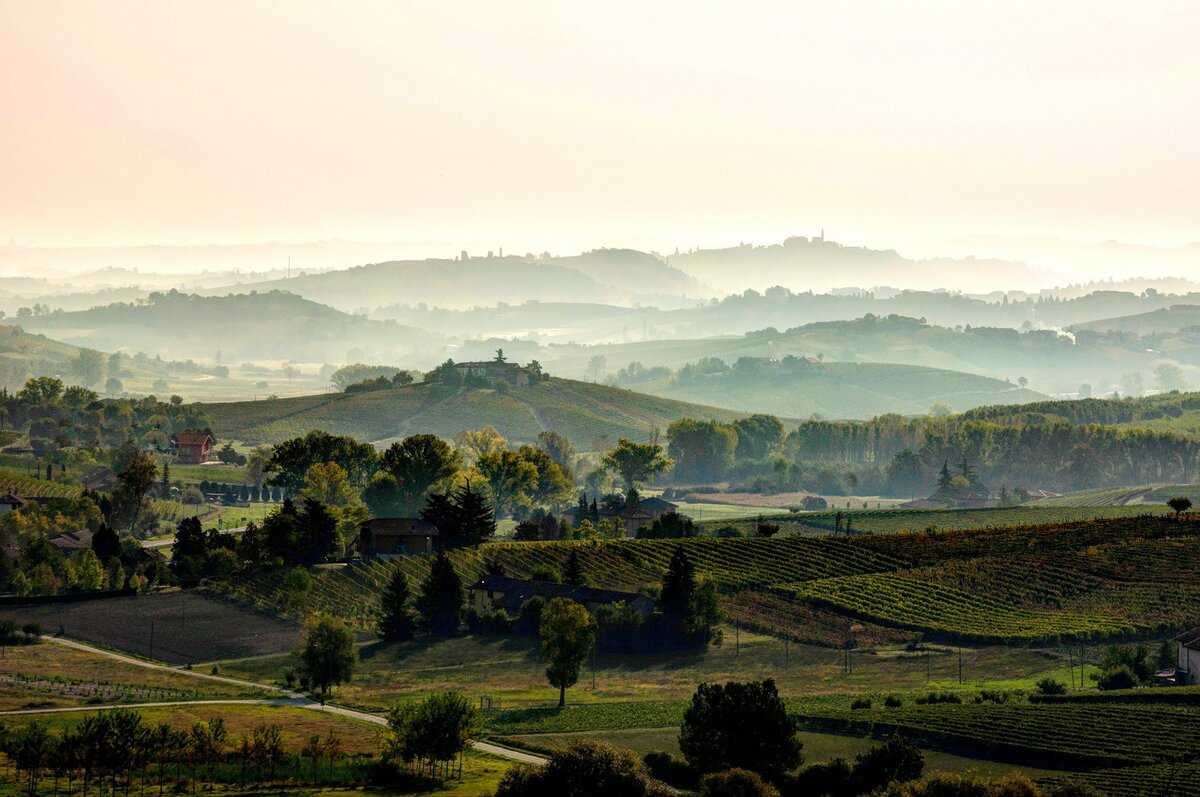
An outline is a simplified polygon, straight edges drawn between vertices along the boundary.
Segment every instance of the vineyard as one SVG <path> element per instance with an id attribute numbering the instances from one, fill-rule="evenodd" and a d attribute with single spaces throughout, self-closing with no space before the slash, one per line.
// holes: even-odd
<path id="1" fill-rule="evenodd" d="M 771 518 L 771 522 L 780 524 L 783 531 L 799 534 L 832 534 L 849 520 L 853 534 L 890 534 L 904 532 L 917 532 L 932 528 L 944 531 L 1040 525 L 1139 516 L 1154 508 L 1143 505 L 1119 506 L 1100 505 L 1092 507 L 1050 504 L 1040 501 L 1015 507 L 970 509 L 864 509 L 850 501 L 847 507 L 839 506 L 840 499 L 834 496 L 830 500 L 835 508 L 828 511 L 799 513 Z M 707 528 L 732 526 L 752 535 L 755 530 L 755 518 L 736 521 L 707 521 L 701 525 Z"/>
<path id="2" fill-rule="evenodd" d="M 1171 757 L 1182 757 L 1194 754 L 1194 740 L 1200 732 L 1200 709 L 1175 706 L 1114 704 L 1100 705 L 1080 704 L 1038 705 L 1026 703 L 944 703 L 858 710 L 814 705 L 801 710 L 806 728 L 858 735 L 886 736 L 896 733 L 939 746 L 968 750 L 984 757 L 1018 756 L 1021 761 L 1096 767 L 1155 763 Z"/>
<path id="3" fill-rule="evenodd" d="M 71 498 L 78 497 L 82 491 L 81 487 L 57 483 L 25 475 L 9 469 L 0 469 L 0 495 L 13 494 L 24 497 L 53 498 Z"/>
<path id="4" fill-rule="evenodd" d="M 909 642 L 919 637 L 977 644 L 1044 644 L 1151 635 L 1194 623 L 1200 616 L 1200 521 L 1147 515 L 1134 518 L 991 529 L 841 537 L 710 538 L 523 543 L 502 541 L 449 554 L 465 585 L 472 584 L 494 563 L 512 577 L 528 577 L 538 567 L 562 572 L 575 551 L 590 582 L 606 589 L 654 592 L 675 549 L 682 548 L 694 564 L 698 577 L 716 583 L 726 615 L 744 626 L 799 641 L 841 646 L 852 624 L 857 645 Z M 264 571 L 231 584 L 213 586 L 241 602 L 298 621 L 320 613 L 337 614 L 364 631 L 374 625 L 378 595 L 399 568 L 415 589 L 429 573 L 429 558 L 411 555 L 390 561 L 316 568 L 311 589 L 300 595 L 288 589 L 280 571 Z"/>

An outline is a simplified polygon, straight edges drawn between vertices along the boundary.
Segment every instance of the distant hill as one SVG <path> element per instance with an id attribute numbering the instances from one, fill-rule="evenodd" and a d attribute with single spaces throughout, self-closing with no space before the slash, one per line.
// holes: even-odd
<path id="1" fill-rule="evenodd" d="M 802 323 L 852 320 L 870 314 L 878 316 L 897 315 L 926 319 L 930 324 L 953 327 L 970 326 L 1061 328 L 1084 322 L 1165 308 L 1174 304 L 1200 302 L 1200 295 L 1137 294 L 1124 290 L 1098 290 L 1066 300 L 1047 294 L 996 294 L 972 296 L 944 291 L 898 291 L 883 289 L 834 294 L 799 292 L 777 287 L 762 293 L 753 290 L 727 296 L 717 302 L 696 302 L 694 307 L 663 309 L 651 306 L 628 307 L 592 302 L 530 302 L 456 310 L 398 304 L 379 308 L 370 315 L 454 337 L 520 337 L 545 343 L 612 343 L 669 338 L 696 338 L 735 334 L 772 327 L 787 329 Z"/>
<path id="2" fill-rule="evenodd" d="M 679 303 L 685 296 L 706 297 L 713 291 L 652 255 L 632 250 L 599 250 L 570 257 L 472 257 L 466 260 L 389 261 L 279 280 L 239 284 L 238 289 L 263 291 L 282 290 L 350 312 L 397 304 L 461 308 L 538 300 L 558 302 L 601 301 L 612 304 L 669 300 Z M 216 296 L 228 289 L 216 288 L 204 292 Z"/>
<path id="3" fill-rule="evenodd" d="M 280 291 L 207 297 L 172 292 L 151 294 L 146 304 L 116 303 L 80 311 L 56 313 L 19 319 L 22 326 L 68 343 L 112 351 L 121 350 L 142 351 L 178 359 L 221 359 L 227 362 L 247 360 L 293 360 L 307 362 L 338 362 L 369 357 L 381 361 L 406 361 L 440 347 L 441 337 L 390 322 L 368 320 Z"/>
<path id="4" fill-rule="evenodd" d="M 19 388 L 31 377 L 45 375 L 58 376 L 68 382 L 77 381 L 77 364 L 82 348 L 50 339 L 43 335 L 31 334 L 18 325 L 0 325 L 0 385 L 11 390 Z M 106 363 L 108 355 L 101 355 Z"/>
<path id="5" fill-rule="evenodd" d="M 932 405 L 944 402 L 955 412 L 983 405 L 1020 404 L 1047 398 L 1042 394 L 1000 380 L 959 372 L 913 365 L 835 362 L 810 364 L 793 373 L 776 373 L 765 367 L 750 366 L 721 373 L 659 380 L 628 386 L 656 395 L 750 412 L 758 412 L 790 417 L 808 417 L 815 414 L 834 419 L 864 419 L 887 413 L 911 415 L 927 413 Z"/>
<path id="6" fill-rule="evenodd" d="M 1077 324 L 1071 327 L 1072 331 L 1087 330 L 1099 333 L 1112 331 L 1130 333 L 1140 335 L 1173 333 L 1188 327 L 1200 327 L 1200 304 L 1175 304 L 1169 307 L 1148 312 L 1103 319 Z"/>
<path id="7" fill-rule="evenodd" d="M 685 416 L 728 421 L 743 417 L 744 413 L 696 405 L 600 385 L 555 378 L 530 387 L 514 388 L 503 394 L 489 389 L 461 389 L 430 383 L 365 393 L 317 395 L 296 398 L 202 405 L 213 422 L 216 436 L 253 442 L 276 443 L 315 428 L 377 442 L 421 432 L 451 438 L 460 430 L 492 425 L 512 441 L 533 441 L 541 430 L 553 430 L 568 436 L 579 450 L 591 449 L 593 440 L 603 438 L 609 446 L 620 437 L 646 441 L 654 429 L 663 430 L 671 421 Z"/>
<path id="8" fill-rule="evenodd" d="M 1074 337 L 1047 330 L 1020 331 L 1012 328 L 980 327 L 951 328 L 923 323 L 919 318 L 865 316 L 861 319 L 807 324 L 782 331 L 770 328 L 737 336 L 659 340 L 615 345 L 526 347 L 504 346 L 511 356 L 537 359 L 553 373 L 568 376 L 584 376 L 593 358 L 603 358 L 605 375 L 635 362 L 674 369 L 704 357 L 718 357 L 731 365 L 740 357 L 823 356 L 824 362 L 893 363 L 938 368 L 1017 382 L 1024 375 L 1030 387 L 1043 393 L 1074 393 L 1082 383 L 1091 385 L 1096 395 L 1119 390 L 1124 396 L 1126 375 L 1139 374 L 1146 389 L 1155 386 L 1155 370 L 1165 355 L 1138 339 L 1116 340 L 1086 332 Z M 1193 382 L 1198 374 L 1191 369 L 1200 363 L 1189 351 L 1169 353 L 1185 365 L 1185 379 Z M 465 345 L 464 356 L 478 356 L 472 345 Z"/>
<path id="9" fill-rule="evenodd" d="M 968 258 L 959 259 L 937 258 L 922 260 L 907 259 L 894 250 L 876 250 L 863 247 L 846 246 L 824 238 L 795 236 L 775 245 L 759 246 L 744 244 L 738 247 L 696 250 L 667 258 L 670 264 L 706 283 L 730 292 L 740 292 L 751 286 L 760 290 L 779 285 L 796 290 L 824 291 L 841 287 L 869 288 L 874 286 L 891 285 L 924 290 L 941 289 L 973 291 L 1011 289 L 1016 285 L 1042 287 L 1048 277 L 1017 262 Z"/>

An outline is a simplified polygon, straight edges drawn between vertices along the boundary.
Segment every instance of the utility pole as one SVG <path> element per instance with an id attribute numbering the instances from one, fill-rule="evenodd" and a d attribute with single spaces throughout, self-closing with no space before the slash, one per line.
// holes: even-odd
<path id="1" fill-rule="evenodd" d="M 963 681 L 963 654 L 961 646 L 958 651 L 959 656 L 958 679 L 960 686 Z"/>

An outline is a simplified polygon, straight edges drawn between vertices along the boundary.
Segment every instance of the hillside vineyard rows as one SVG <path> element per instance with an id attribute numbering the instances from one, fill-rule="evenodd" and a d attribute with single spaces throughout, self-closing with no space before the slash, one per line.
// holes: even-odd
<path id="1" fill-rule="evenodd" d="M 695 564 L 698 577 L 715 581 L 731 619 L 743 625 L 818 644 L 843 645 L 850 625 L 862 624 L 866 639 L 918 632 L 929 638 L 972 643 L 1043 643 L 1107 639 L 1171 628 L 1200 610 L 1200 556 L 1196 551 L 1198 520 L 1149 516 L 1024 527 L 910 534 L 815 537 L 497 543 L 453 551 L 450 558 L 466 585 L 478 579 L 493 562 L 515 577 L 527 577 L 539 565 L 561 572 L 573 551 L 594 585 L 635 592 L 658 584 L 673 552 L 681 547 Z M 278 572 L 263 573 L 228 586 L 230 596 L 259 608 L 302 619 L 317 613 L 333 613 L 366 630 L 375 624 L 375 599 L 397 567 L 416 585 L 427 577 L 430 558 L 413 554 L 390 561 L 320 570 L 309 593 L 298 604 Z"/>

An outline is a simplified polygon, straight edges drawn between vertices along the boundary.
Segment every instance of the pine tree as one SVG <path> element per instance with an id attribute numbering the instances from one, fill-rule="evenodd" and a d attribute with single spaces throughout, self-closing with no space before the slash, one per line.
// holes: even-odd
<path id="1" fill-rule="evenodd" d="M 456 632 L 460 624 L 464 601 L 462 582 L 445 551 L 441 551 L 433 558 L 429 575 L 423 584 L 421 592 L 416 601 L 416 606 L 425 628 L 435 635 L 448 636 Z"/>
<path id="2" fill-rule="evenodd" d="M 945 490 L 949 488 L 952 477 L 948 467 L 948 461 L 944 461 L 942 468 L 939 473 L 938 482 L 938 486 L 939 490 Z"/>
<path id="3" fill-rule="evenodd" d="M 121 552 L 120 540 L 116 532 L 105 523 L 101 523 L 98 529 L 93 536 L 91 544 L 92 549 L 96 554 L 100 561 L 106 564 L 114 557 L 119 557 Z"/>
<path id="4" fill-rule="evenodd" d="M 563 583 L 579 586 L 583 586 L 585 582 L 585 575 L 581 564 L 579 560 L 577 548 L 572 548 L 571 553 L 567 561 L 563 574 Z"/>
<path id="5" fill-rule="evenodd" d="M 380 603 L 381 615 L 378 632 L 380 637 L 389 641 L 404 641 L 413 638 L 414 619 L 408 604 L 410 597 L 409 584 L 402 569 L 396 568 L 390 581 L 381 596 Z"/>
<path id="6" fill-rule="evenodd" d="M 458 530 L 466 545 L 478 545 L 491 539 L 497 529 L 493 510 L 488 505 L 483 496 L 471 490 L 468 481 L 455 492 L 454 502 L 458 523 Z"/>
<path id="7" fill-rule="evenodd" d="M 161 498 L 165 500 L 170 498 L 170 488 L 171 484 L 170 479 L 170 473 L 169 464 L 164 462 L 162 472 L 161 489 Z"/>
<path id="8" fill-rule="evenodd" d="M 692 599 L 696 589 L 695 571 L 693 565 L 681 546 L 675 549 L 663 579 L 663 584 L 660 596 L 660 606 L 664 620 L 672 630 L 680 631 L 686 627 L 689 615 Z"/>

